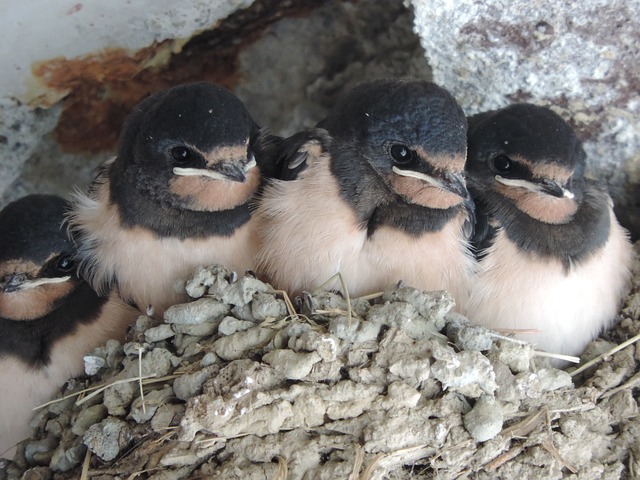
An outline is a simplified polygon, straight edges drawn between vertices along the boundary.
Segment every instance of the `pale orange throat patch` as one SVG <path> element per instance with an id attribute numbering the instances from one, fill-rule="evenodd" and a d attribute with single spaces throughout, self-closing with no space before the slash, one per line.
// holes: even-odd
<path id="1" fill-rule="evenodd" d="M 533 175 L 539 178 L 546 178 L 557 182 L 562 185 L 566 184 L 573 173 L 574 172 L 561 165 L 554 163 L 532 163 L 525 158 L 514 154 L 513 159 L 519 163 L 526 166 Z"/>
<path id="2" fill-rule="evenodd" d="M 247 158 L 247 144 L 243 146 L 223 146 L 215 149 L 209 152 L 201 152 L 203 155 L 209 168 L 221 162 L 231 161 L 240 163 L 242 160 Z"/>
<path id="3" fill-rule="evenodd" d="M 569 222 L 578 209 L 578 203 L 573 199 L 565 197 L 559 198 L 539 192 L 533 192 L 525 188 L 513 187 L 498 184 L 496 188 L 498 192 L 514 201 L 518 209 L 535 219 L 544 223 L 553 224 L 563 224 Z"/>
<path id="4" fill-rule="evenodd" d="M 40 270 L 41 266 L 27 260 L 14 259 L 16 260 L 8 260 L 0 264 L 0 280 L 2 280 L 6 277 L 16 274 L 25 274 L 31 278 L 33 278 L 37 276 Z"/>
<path id="5" fill-rule="evenodd" d="M 455 194 L 431 185 L 422 180 L 411 177 L 406 177 L 395 174 L 391 174 L 390 179 L 393 189 L 411 202 L 425 207 L 437 209 L 447 209 L 460 204 L 463 200 L 461 197 Z"/>
<path id="6" fill-rule="evenodd" d="M 466 160 L 466 152 L 457 154 L 446 154 L 436 155 L 430 154 L 422 149 L 421 147 L 417 147 L 415 150 L 418 155 L 423 161 L 427 161 L 430 165 L 437 169 L 451 171 L 456 171 L 463 172 Z"/>
<path id="7" fill-rule="evenodd" d="M 0 293 L 0 316 L 9 320 L 22 321 L 34 320 L 42 317 L 53 311 L 56 301 L 68 295 L 77 287 L 77 280 L 70 280 L 60 283 L 41 285 L 32 289 L 20 290 L 9 293 Z"/>
<path id="8" fill-rule="evenodd" d="M 172 193 L 184 199 L 190 209 L 196 211 L 221 211 L 230 209 L 246 203 L 254 194 L 260 184 L 260 172 L 258 167 L 253 167 L 247 174 L 247 179 L 243 183 L 231 181 L 214 179 L 202 176 L 176 176 L 170 180 L 169 186 Z"/>

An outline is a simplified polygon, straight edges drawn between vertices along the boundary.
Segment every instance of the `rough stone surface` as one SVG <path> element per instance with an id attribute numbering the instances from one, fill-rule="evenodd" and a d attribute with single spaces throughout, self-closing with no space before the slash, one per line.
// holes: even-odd
<path id="1" fill-rule="evenodd" d="M 55 157 L 42 161 L 38 152 L 39 141 L 56 126 L 60 112 L 60 108 L 48 109 L 33 109 L 11 98 L 0 98 L 0 199 L 5 198 L 0 204 L 19 198 L 34 189 L 36 183 L 40 191 L 66 194 L 72 184 L 68 183 L 68 179 L 63 179 L 58 176 L 53 188 L 46 182 L 41 182 L 39 178 L 32 182 L 21 181 L 19 177 L 23 174 L 28 175 L 24 170 L 28 170 L 35 163 L 57 163 Z M 63 167 L 57 164 L 58 172 L 62 169 L 75 172 L 74 168 Z M 10 185 L 12 192 L 8 191 Z M 24 185 L 31 182 L 30 186 Z"/>
<path id="2" fill-rule="evenodd" d="M 0 479 L 39 478 L 78 479 L 87 448 L 91 454 L 90 478 L 236 478 L 385 478 L 492 479 L 535 478 L 609 479 L 628 478 L 640 469 L 640 431 L 637 390 L 639 348 L 632 345 L 576 376 L 549 367 L 528 346 L 467 324 L 466 319 L 449 311 L 454 301 L 442 291 L 429 294 L 401 286 L 375 300 L 353 299 L 350 319 L 343 297 L 325 292 L 297 303 L 304 315 L 291 317 L 272 288 L 249 275 L 216 266 L 201 268 L 184 288 L 195 301 L 175 308 L 159 328 L 146 316 L 139 317 L 129 343 L 109 342 L 91 355 L 99 360 L 86 379 L 70 383 L 64 394 L 77 394 L 82 388 L 118 382 L 86 402 L 76 406 L 74 397 L 49 406 L 34 418 L 35 435 L 20 448 L 15 461 L 0 465 Z M 591 0 L 578 11 L 549 0 L 527 5 L 499 0 L 454 3 L 412 0 L 416 22 L 400 1 L 321 1 L 296 16 L 271 23 L 241 45 L 229 83 L 259 121 L 279 133 L 291 133 L 320 119 L 342 91 L 361 81 L 393 74 L 430 78 L 429 60 L 437 82 L 450 89 L 469 113 L 522 100 L 551 105 L 576 127 L 587 146 L 590 173 L 608 182 L 619 204 L 633 207 L 633 196 L 623 196 L 640 182 L 638 158 L 637 18 L 638 0 L 623 4 Z M 66 154 L 51 133 L 65 105 L 36 111 L 11 99 L 0 99 L 0 204 L 34 190 L 67 193 L 73 184 L 85 185 L 90 169 L 109 155 Z M 584 358 L 593 358 L 640 332 L 640 264 L 634 265 L 634 289 L 621 312 L 623 319 L 608 335 L 590 346 Z M 139 371 L 148 378 L 141 385 L 136 379 Z"/>

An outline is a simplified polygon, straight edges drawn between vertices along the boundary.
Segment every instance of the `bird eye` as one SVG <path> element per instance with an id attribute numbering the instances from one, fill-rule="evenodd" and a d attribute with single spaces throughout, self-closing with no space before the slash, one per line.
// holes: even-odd
<path id="1" fill-rule="evenodd" d="M 171 149 L 171 154 L 173 158 L 176 162 L 183 163 L 191 159 L 192 157 L 192 152 L 186 147 L 182 146 L 178 146 Z"/>
<path id="2" fill-rule="evenodd" d="M 406 164 L 410 162 L 413 158 L 413 151 L 404 145 L 400 144 L 393 144 L 389 149 L 389 154 L 396 164 Z"/>
<path id="3" fill-rule="evenodd" d="M 514 170 L 515 163 L 506 155 L 497 155 L 493 160 L 493 165 L 496 171 L 500 173 L 508 173 Z"/>
<path id="4" fill-rule="evenodd" d="M 63 255 L 58 258 L 56 262 L 56 268 L 57 270 L 65 273 L 71 271 L 74 267 L 74 261 L 70 255 Z"/>

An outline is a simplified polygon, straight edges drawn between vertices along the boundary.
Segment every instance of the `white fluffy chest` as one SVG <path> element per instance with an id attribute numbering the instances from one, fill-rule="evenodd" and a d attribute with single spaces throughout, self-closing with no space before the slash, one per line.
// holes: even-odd
<path id="1" fill-rule="evenodd" d="M 31 434 L 29 423 L 34 414 L 33 409 L 51 398 L 68 377 L 67 373 L 81 373 L 75 369 L 67 369 L 63 372 L 54 372 L 50 373 L 46 370 L 28 370 L 23 363 L 12 358 L 5 358 L 0 361 L 0 387 L 3 393 L 0 402 L 0 454 Z M 12 449 L 6 457 L 11 457 L 15 450 Z M 82 364 L 82 359 L 80 359 L 80 369 Z"/>
<path id="2" fill-rule="evenodd" d="M 470 282 L 474 266 L 466 242 L 462 237 L 461 230 L 465 215 L 461 214 L 449 222 L 441 231 L 425 233 L 417 237 L 412 236 L 402 231 L 388 227 L 379 228 L 365 245 L 363 261 L 369 265 L 372 277 L 377 279 L 378 284 L 389 287 L 401 280 L 407 285 L 426 291 L 447 290 L 452 294 L 458 306 L 465 304 L 468 298 Z"/>
<path id="3" fill-rule="evenodd" d="M 303 290 L 312 291 L 337 273 L 341 273 L 351 296 L 358 296 L 387 289 L 402 279 L 408 285 L 427 290 L 446 289 L 462 301 L 466 300 L 469 278 L 473 266 L 460 232 L 462 216 L 449 223 L 442 231 L 414 237 L 402 231 L 388 227 L 381 227 L 368 239 L 366 229 L 359 225 L 354 212 L 341 197 L 337 184 L 324 164 L 315 163 L 303 179 L 290 182 L 276 182 L 266 191 L 256 214 L 261 245 L 258 260 L 258 270 L 275 286 L 295 294 Z M 336 281 L 330 288 L 342 289 Z"/>
<path id="4" fill-rule="evenodd" d="M 143 310 L 151 304 L 159 315 L 169 306 L 187 298 L 176 292 L 175 284 L 187 280 L 198 266 L 221 264 L 240 272 L 254 268 L 255 244 L 252 221 L 236 229 L 232 236 L 212 236 L 201 239 L 183 239 L 168 237 L 160 237 L 142 227 L 123 227 L 116 207 L 108 202 L 108 185 L 104 184 L 93 198 L 79 196 L 70 223 L 75 230 L 82 234 L 83 240 L 78 247 L 82 270 L 94 288 L 105 295 L 116 280 L 121 294 L 127 300 L 131 300 Z"/>
<path id="5" fill-rule="evenodd" d="M 130 296 L 141 309 L 151 304 L 159 313 L 172 304 L 185 300 L 182 295 L 176 292 L 176 284 L 187 280 L 194 272 L 197 267 L 215 264 L 222 264 L 241 273 L 253 267 L 253 249 L 251 245 L 250 224 L 246 224 L 238 229 L 232 237 L 212 237 L 204 239 L 192 239 L 160 238 L 141 229 L 119 230 L 118 237 L 111 242 L 105 242 L 99 254 L 101 262 L 112 262 L 112 269 L 116 274 L 119 288 L 122 296 Z"/>
<path id="6" fill-rule="evenodd" d="M 317 163 L 309 168 L 308 176 L 301 180 L 286 182 L 274 182 L 266 191 L 255 214 L 260 245 L 257 263 L 259 274 L 271 282 L 273 286 L 296 294 L 303 290 L 312 291 L 338 272 L 345 275 L 350 290 L 359 291 L 356 281 L 358 275 L 352 270 L 358 265 L 366 238 L 366 232 L 359 228 L 353 211 L 341 200 L 337 186 L 326 168 L 320 168 Z"/>
<path id="7" fill-rule="evenodd" d="M 83 370 L 83 355 L 91 351 L 111 338 L 123 340 L 128 326 L 134 322 L 138 315 L 137 311 L 125 305 L 114 295 L 104 306 L 99 319 L 89 324 L 78 324 L 77 328 L 67 336 L 60 339 L 52 346 L 50 361 L 47 366 L 31 368 L 15 358 L 7 357 L 0 359 L 0 389 L 3 393 L 0 397 L 0 453 L 30 435 L 29 423 L 34 414 L 33 409 L 51 399 L 69 378 L 80 375 Z"/>
<path id="8" fill-rule="evenodd" d="M 480 263 L 469 303 L 464 311 L 472 322 L 503 330 L 520 329 L 540 330 L 535 334 L 524 334 L 520 336 L 546 351 L 572 355 L 579 355 L 584 348 L 603 328 L 608 328 L 615 316 L 622 296 L 628 283 L 631 258 L 631 248 L 624 231 L 613 218 L 610 237 L 604 246 L 578 265 L 573 265 L 568 272 L 564 271 L 560 261 L 522 252 L 508 238 L 504 231 L 499 231 L 494 244 Z"/>

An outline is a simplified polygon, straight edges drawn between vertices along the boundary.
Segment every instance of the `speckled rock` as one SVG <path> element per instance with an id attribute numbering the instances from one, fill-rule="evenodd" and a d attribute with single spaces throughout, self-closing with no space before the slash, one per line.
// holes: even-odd
<path id="1" fill-rule="evenodd" d="M 173 389 L 168 385 L 163 388 L 158 390 L 153 390 L 145 395 L 144 400 L 139 397 L 132 404 L 130 413 L 131 417 L 138 423 L 144 423 L 150 420 L 155 414 L 159 407 L 169 401 L 174 395 Z"/>
<path id="2" fill-rule="evenodd" d="M 447 313 L 447 335 L 453 338 L 454 342 L 461 348 L 467 350 L 487 351 L 491 349 L 496 338 L 494 332 L 482 326 L 476 325 L 470 325 L 467 319 L 463 316 L 454 312 Z"/>
<path id="3" fill-rule="evenodd" d="M 215 365 L 208 365 L 192 373 L 181 376 L 174 381 L 173 390 L 177 398 L 185 401 L 201 392 L 203 384 L 210 378 L 219 372 L 221 366 Z"/>
<path id="4" fill-rule="evenodd" d="M 145 341 L 151 343 L 157 342 L 168 339 L 174 336 L 176 333 L 170 324 L 163 324 L 147 329 L 144 333 Z"/>
<path id="5" fill-rule="evenodd" d="M 218 327 L 218 333 L 226 336 L 231 335 L 239 331 L 244 331 L 249 329 L 255 326 L 255 322 L 251 321 L 240 320 L 234 317 L 226 316 L 220 323 Z"/>
<path id="6" fill-rule="evenodd" d="M 251 308 L 252 316 L 258 321 L 263 321 L 272 318 L 270 319 L 280 318 L 286 316 L 287 310 L 284 301 L 273 297 L 273 295 L 258 292 L 253 295 L 253 300 L 251 303 Z"/>
<path id="7" fill-rule="evenodd" d="M 78 441 L 68 449 L 61 446 L 57 448 L 50 461 L 51 470 L 55 472 L 66 472 L 73 469 L 81 464 L 84 458 L 87 447 Z"/>
<path id="8" fill-rule="evenodd" d="M 127 408 L 133 399 L 134 395 L 134 388 L 131 383 L 123 383 L 111 386 L 105 389 L 103 400 L 104 406 L 107 408 L 109 415 L 121 416 L 127 412 Z"/>
<path id="9" fill-rule="evenodd" d="M 234 306 L 241 307 L 250 303 L 255 293 L 267 291 L 271 287 L 250 276 L 244 276 L 240 279 L 237 273 L 220 266 L 213 266 L 211 267 L 198 269 L 194 278 L 188 281 L 185 288 L 188 294 L 194 298 L 198 298 L 206 294 L 226 304 Z"/>
<path id="10" fill-rule="evenodd" d="M 451 389 L 473 398 L 479 397 L 483 394 L 493 394 L 497 387 L 493 367 L 487 358 L 477 351 L 463 351 L 456 354 L 450 347 L 439 347 L 434 352 L 434 356 L 437 360 L 432 367 L 433 376 L 440 381 L 445 389 Z"/>
<path id="11" fill-rule="evenodd" d="M 490 356 L 509 366 L 512 371 L 516 373 L 529 371 L 534 354 L 534 349 L 530 344 L 516 340 L 503 339 L 498 342 L 499 347 L 493 349 Z"/>
<path id="12" fill-rule="evenodd" d="M 295 352 L 291 350 L 283 349 L 285 350 L 275 350 L 270 352 L 263 356 L 262 360 L 273 367 L 279 373 L 289 380 L 301 380 L 309 375 L 314 365 L 323 358 L 316 352 L 304 353 Z"/>
<path id="13" fill-rule="evenodd" d="M 213 350 L 220 358 L 227 360 L 233 360 L 242 358 L 251 350 L 266 343 L 275 336 L 275 331 L 265 328 L 255 327 L 245 331 L 238 332 L 234 335 L 221 338 L 214 343 Z"/>

